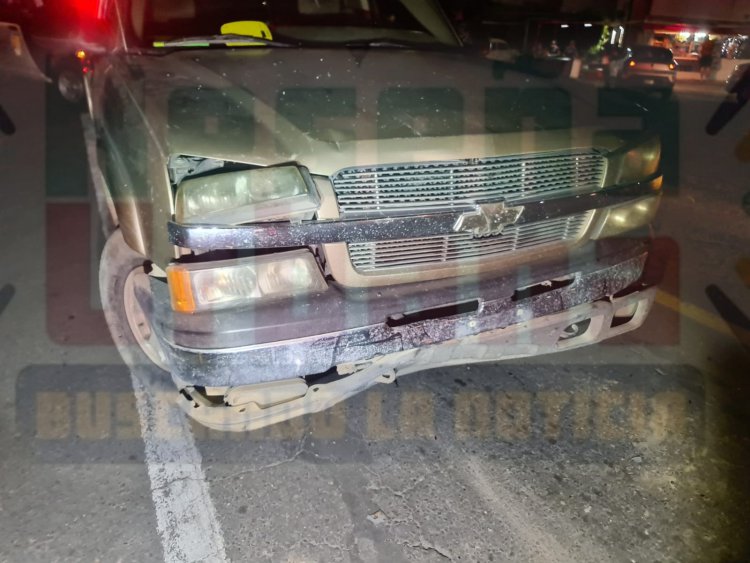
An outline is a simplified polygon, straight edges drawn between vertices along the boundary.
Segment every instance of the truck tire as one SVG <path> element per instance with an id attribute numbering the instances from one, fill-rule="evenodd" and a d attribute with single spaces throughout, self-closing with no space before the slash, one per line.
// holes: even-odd
<path id="1" fill-rule="evenodd" d="M 113 340 L 123 360 L 129 367 L 142 366 L 151 366 L 168 372 L 168 362 L 167 357 L 152 328 L 151 317 L 151 294 L 147 272 L 148 260 L 131 249 L 125 241 L 120 230 L 116 230 L 110 235 L 103 249 L 99 269 L 99 286 L 105 318 Z"/>

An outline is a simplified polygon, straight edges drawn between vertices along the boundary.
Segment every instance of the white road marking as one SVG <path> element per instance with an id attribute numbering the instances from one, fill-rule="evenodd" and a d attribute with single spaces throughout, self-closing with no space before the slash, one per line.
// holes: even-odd
<path id="1" fill-rule="evenodd" d="M 196 447 L 192 433 L 184 414 L 164 393 L 153 393 L 153 386 L 148 386 L 131 370 L 131 375 L 145 448 L 145 460 L 151 484 L 152 497 L 165 561 L 171 563 L 200 561 L 205 562 L 227 562 L 222 533 L 202 467 L 202 458 Z"/>

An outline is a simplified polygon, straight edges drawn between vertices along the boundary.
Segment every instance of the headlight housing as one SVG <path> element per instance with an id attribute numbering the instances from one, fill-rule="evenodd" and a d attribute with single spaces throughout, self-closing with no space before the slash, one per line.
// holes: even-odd
<path id="1" fill-rule="evenodd" d="M 609 162 L 607 175 L 606 186 L 622 185 L 631 184 L 647 180 L 653 177 L 659 170 L 661 151 L 661 143 L 658 136 L 650 136 L 642 141 L 611 153 L 608 157 Z"/>
<path id="2" fill-rule="evenodd" d="M 661 194 L 646 197 L 624 204 L 612 207 L 607 210 L 602 226 L 598 233 L 594 234 L 592 238 L 599 239 L 617 236 L 641 227 L 648 225 L 653 221 L 659 206 Z"/>
<path id="3" fill-rule="evenodd" d="M 295 166 L 279 166 L 257 169 L 218 173 L 185 179 L 180 183 L 175 199 L 175 218 L 178 223 L 189 224 L 222 224 L 229 225 L 277 220 L 299 221 L 312 218 L 319 207 L 320 201 L 313 181 L 306 169 Z"/>
<path id="4" fill-rule="evenodd" d="M 166 270 L 173 310 L 188 313 L 236 307 L 263 299 L 288 297 L 304 293 L 321 292 L 327 290 L 327 285 L 312 253 L 306 249 L 247 258 L 188 264 L 172 264 Z"/>

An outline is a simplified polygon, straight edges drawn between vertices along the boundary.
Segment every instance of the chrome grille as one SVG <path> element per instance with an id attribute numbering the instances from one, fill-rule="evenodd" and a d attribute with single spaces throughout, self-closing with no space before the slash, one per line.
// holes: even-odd
<path id="1" fill-rule="evenodd" d="M 523 200 L 547 198 L 592 191 L 602 186 L 606 165 L 606 159 L 593 149 L 467 160 L 399 164 L 371 167 L 354 167 L 341 170 L 331 177 L 342 216 L 346 218 L 401 215 L 467 208 L 477 202 L 505 200 L 510 203 Z"/>
<path id="2" fill-rule="evenodd" d="M 350 243 L 348 247 L 353 266 L 359 271 L 365 273 L 414 266 L 425 266 L 447 264 L 461 260 L 474 259 L 558 243 L 570 243 L 582 237 L 590 222 L 593 215 L 593 210 L 583 214 L 509 227 L 501 235 L 483 238 L 474 238 L 471 233 L 459 233 L 443 236 L 362 243 Z"/>

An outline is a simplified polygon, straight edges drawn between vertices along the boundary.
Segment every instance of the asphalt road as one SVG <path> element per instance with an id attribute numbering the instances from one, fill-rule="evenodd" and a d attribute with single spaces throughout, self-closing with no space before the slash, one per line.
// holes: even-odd
<path id="1" fill-rule="evenodd" d="M 147 405 L 134 399 L 130 375 L 111 344 L 101 320 L 95 287 L 96 259 L 102 243 L 88 201 L 78 114 L 48 93 L 42 82 L 20 78 L 0 81 L 0 102 L 13 125 L 13 134 L 0 133 L 0 379 L 4 390 L 0 412 L 0 555 L 1 561 L 156 561 L 160 560 L 347 561 L 742 561 L 750 558 L 748 404 L 750 286 L 747 277 L 749 222 L 743 199 L 750 190 L 750 109 L 745 109 L 716 136 L 705 135 L 704 126 L 723 97 L 717 87 L 701 84 L 679 85 L 674 100 L 652 111 L 653 119 L 675 142 L 667 152 L 672 179 L 656 227 L 667 276 L 652 316 L 638 333 L 582 350 L 524 361 L 436 370 L 408 376 L 395 385 L 380 386 L 327 413 L 244 435 L 226 435 L 195 428 L 188 436 L 169 410 L 149 428 L 140 428 L 139 415 Z M 169 443 L 184 443 L 189 452 L 169 450 Z"/>

